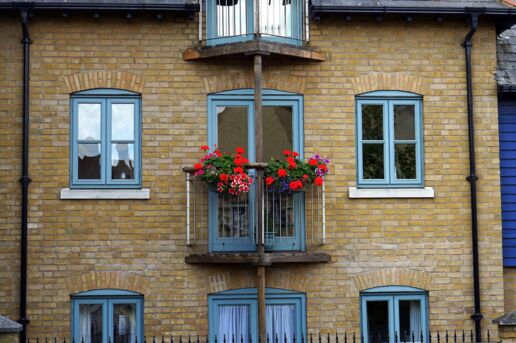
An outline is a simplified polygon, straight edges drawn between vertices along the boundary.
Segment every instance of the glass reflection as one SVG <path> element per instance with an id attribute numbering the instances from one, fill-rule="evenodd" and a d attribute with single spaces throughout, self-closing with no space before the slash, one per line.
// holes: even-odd
<path id="1" fill-rule="evenodd" d="M 111 157 L 112 162 L 111 175 L 111 179 L 134 179 L 134 144 L 116 143 L 112 144 Z"/>
<path id="2" fill-rule="evenodd" d="M 136 340 L 136 308 L 135 304 L 113 304 L 113 331 L 114 343 L 134 343 Z"/>
<path id="3" fill-rule="evenodd" d="M 382 343 L 389 342 L 389 320 L 388 305 L 388 301 L 367 301 L 367 320 L 368 330 L 367 334 L 369 343 Z"/>
<path id="4" fill-rule="evenodd" d="M 112 140 L 121 140 L 130 141 L 134 140 L 134 104 L 112 104 L 111 126 L 112 136 Z"/>
<path id="5" fill-rule="evenodd" d="M 102 343 L 102 331 L 103 330 L 102 323 L 103 323 L 102 316 L 102 304 L 79 304 L 79 338 L 80 342 L 89 343 Z"/>
<path id="6" fill-rule="evenodd" d="M 218 146 L 220 150 L 224 152 L 233 153 L 236 147 L 244 147 L 247 151 L 248 143 L 248 107 L 241 106 L 227 107 L 217 106 L 218 122 Z"/>
<path id="7" fill-rule="evenodd" d="M 101 134 L 101 104 L 97 103 L 79 103 L 78 106 L 78 140 L 100 140 Z"/>
<path id="8" fill-rule="evenodd" d="M 383 105 L 362 105 L 362 140 L 383 140 Z"/>
<path id="9" fill-rule="evenodd" d="M 415 122 L 414 105 L 394 105 L 394 132 L 396 140 L 415 140 Z"/>
<path id="10" fill-rule="evenodd" d="M 78 145 L 78 179 L 88 179 L 97 180 L 101 178 L 101 170 L 100 161 L 101 159 L 100 144 L 83 143 Z"/>
<path id="11" fill-rule="evenodd" d="M 416 144 L 395 144 L 395 152 L 396 174 L 396 179 L 416 179 Z"/>
<path id="12" fill-rule="evenodd" d="M 363 144 L 363 179 L 384 179 L 384 148 L 383 144 Z"/>
<path id="13" fill-rule="evenodd" d="M 399 314 L 400 336 L 400 342 L 417 342 L 421 341 L 421 306 L 419 300 L 399 300 Z"/>
<path id="14" fill-rule="evenodd" d="M 292 107 L 282 106 L 263 106 L 263 152 L 264 162 L 268 162 L 271 158 L 278 159 L 283 159 L 283 149 L 293 150 L 293 138 Z"/>

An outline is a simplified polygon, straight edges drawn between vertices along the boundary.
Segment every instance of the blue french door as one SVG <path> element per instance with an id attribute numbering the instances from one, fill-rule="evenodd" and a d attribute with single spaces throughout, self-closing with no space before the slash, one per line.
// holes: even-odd
<path id="1" fill-rule="evenodd" d="M 128 298 L 87 298 L 85 299 L 74 299 L 73 304 L 73 334 L 75 342 L 94 343 L 129 343 L 142 342 L 142 324 L 143 320 L 142 315 L 142 304 L 140 298 L 126 299 Z"/>
<path id="2" fill-rule="evenodd" d="M 423 342 L 426 342 L 427 336 L 427 304 L 425 295 L 409 294 L 398 294 L 394 295 L 372 295 L 362 296 L 362 335 L 365 343 L 385 343 L 408 342 L 421 342 L 421 335 L 423 335 Z"/>
<path id="3" fill-rule="evenodd" d="M 221 151 L 232 153 L 237 146 L 247 147 L 247 157 L 252 162 L 267 162 L 272 158 L 283 159 L 283 150 L 293 150 L 298 152 L 302 158 L 303 146 L 302 97 L 284 94 L 280 92 L 264 92 L 263 103 L 263 141 L 264 161 L 256 161 L 255 148 L 254 106 L 252 93 L 241 91 L 235 93 L 209 96 L 208 141 L 210 147 L 217 146 Z M 261 204 L 260 199 L 256 199 L 256 189 L 253 185 L 249 194 L 236 197 L 223 196 L 213 190 L 209 190 L 209 251 L 256 251 L 256 210 Z M 304 250 L 304 193 L 286 194 L 265 191 L 264 196 L 264 224 L 265 244 L 267 250 Z M 255 175 L 255 171 L 250 171 L 251 176 Z"/>

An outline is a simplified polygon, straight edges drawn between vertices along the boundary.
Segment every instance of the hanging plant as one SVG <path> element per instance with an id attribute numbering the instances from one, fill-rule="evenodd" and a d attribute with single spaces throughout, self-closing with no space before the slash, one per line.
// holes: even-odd
<path id="1" fill-rule="evenodd" d="M 222 194 L 228 194 L 234 196 L 238 196 L 249 191 L 252 183 L 252 179 L 247 173 L 244 167 L 245 164 L 249 163 L 248 159 L 244 157 L 245 150 L 241 147 L 237 147 L 234 154 L 222 153 L 219 149 L 215 149 L 212 153 L 208 153 L 209 147 L 205 145 L 200 147 L 206 154 L 194 167 L 195 171 L 194 176 L 198 177 L 209 185 L 213 189 Z"/>
<path id="2" fill-rule="evenodd" d="M 299 159 L 299 153 L 293 151 L 285 150 L 283 153 L 285 157 L 283 160 L 276 160 L 272 159 L 269 161 L 264 174 L 266 187 L 271 190 L 283 193 L 288 192 L 302 191 L 308 185 L 322 186 L 324 180 L 324 176 L 328 174 L 329 170 L 327 166 L 331 161 L 322 157 L 318 154 L 314 155 L 306 161 Z"/>

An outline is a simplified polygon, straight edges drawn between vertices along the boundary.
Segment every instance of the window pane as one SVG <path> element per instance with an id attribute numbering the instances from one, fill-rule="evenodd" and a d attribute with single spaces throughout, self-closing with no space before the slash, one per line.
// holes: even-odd
<path id="1" fill-rule="evenodd" d="M 395 140 L 415 140 L 415 109 L 414 105 L 394 105 L 394 130 Z"/>
<path id="2" fill-rule="evenodd" d="M 222 305 L 218 306 L 219 324 L 217 336 L 217 342 L 232 342 L 234 337 L 234 342 L 240 342 L 241 339 L 247 341 L 249 334 L 249 307 L 246 305 Z"/>
<path id="3" fill-rule="evenodd" d="M 246 0 L 216 0 L 217 8 L 217 37 L 223 37 L 243 35 L 247 33 L 247 11 Z"/>
<path id="4" fill-rule="evenodd" d="M 419 300 L 399 300 L 399 318 L 400 332 L 399 337 L 401 342 L 419 342 L 420 340 L 422 327 L 421 324 L 421 305 Z"/>
<path id="5" fill-rule="evenodd" d="M 367 301 L 367 320 L 368 330 L 367 335 L 368 339 L 368 343 L 380 343 L 389 342 L 389 320 L 388 301 Z"/>
<path id="6" fill-rule="evenodd" d="M 111 154 L 112 159 L 111 168 L 111 178 L 124 180 L 125 179 L 134 179 L 134 144 L 117 143 L 110 146 L 112 147 Z"/>
<path id="7" fill-rule="evenodd" d="M 384 179 L 384 144 L 363 144 L 363 179 Z"/>
<path id="8" fill-rule="evenodd" d="M 133 304 L 113 304 L 113 337 L 114 343 L 134 343 L 136 340 L 136 306 L 133 302 Z"/>
<path id="9" fill-rule="evenodd" d="M 362 140 L 383 140 L 383 105 L 362 105 Z"/>
<path id="10" fill-rule="evenodd" d="M 78 140 L 100 140 L 101 136 L 101 104 L 97 103 L 79 103 L 78 106 Z"/>
<path id="11" fill-rule="evenodd" d="M 293 11 L 292 0 L 260 0 L 260 32 L 264 34 L 286 37 L 293 37 L 293 25 L 292 21 Z M 300 23 L 302 18 L 297 18 Z"/>
<path id="12" fill-rule="evenodd" d="M 134 104 L 112 104 L 111 108 L 112 110 L 111 120 L 112 130 L 112 135 L 111 140 L 123 140 L 130 141 L 134 140 Z"/>
<path id="13" fill-rule="evenodd" d="M 284 149 L 293 150 L 293 134 L 292 129 L 293 125 L 292 120 L 292 107 L 284 106 L 263 106 L 263 152 L 264 162 L 269 161 L 271 157 L 278 159 L 282 159 Z"/>
<path id="14" fill-rule="evenodd" d="M 266 241 L 272 240 L 275 238 L 290 238 L 294 237 L 294 194 L 287 194 L 274 191 L 266 191 L 265 225 L 265 235 Z M 288 187 L 288 184 L 284 187 Z"/>
<path id="15" fill-rule="evenodd" d="M 103 329 L 102 325 L 103 321 L 102 314 L 102 304 L 79 304 L 79 341 L 86 343 L 102 343 L 102 331 Z"/>
<path id="16" fill-rule="evenodd" d="M 248 133 L 247 127 L 248 123 L 247 119 L 248 115 L 248 107 L 222 107 L 217 107 L 218 119 L 218 147 L 224 152 L 233 153 L 235 148 L 240 146 L 247 149 L 248 145 L 248 141 L 247 137 Z"/>
<path id="17" fill-rule="evenodd" d="M 218 215 L 219 219 L 218 223 L 219 227 L 218 234 L 219 232 L 219 238 L 238 238 L 249 237 L 249 219 L 248 194 L 245 193 L 238 196 L 224 195 L 219 194 L 218 201 Z"/>
<path id="18" fill-rule="evenodd" d="M 288 342 L 293 342 L 294 335 L 296 334 L 296 310 L 295 305 L 266 305 L 266 327 L 267 337 L 266 341 L 275 342 L 285 342 L 285 337 Z M 296 336 L 296 340 L 300 339 Z"/>
<path id="19" fill-rule="evenodd" d="M 396 179 L 416 179 L 416 144 L 395 144 L 395 151 L 396 173 Z"/>
<path id="20" fill-rule="evenodd" d="M 97 180 L 101 178 L 101 170 L 100 161 L 101 157 L 100 148 L 100 144 L 78 144 L 78 179 L 93 179 Z"/>

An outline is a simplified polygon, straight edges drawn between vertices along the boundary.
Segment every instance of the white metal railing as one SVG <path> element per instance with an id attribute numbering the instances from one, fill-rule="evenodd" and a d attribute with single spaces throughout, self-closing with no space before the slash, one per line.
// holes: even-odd
<path id="1" fill-rule="evenodd" d="M 248 39 L 256 35 L 266 38 L 286 38 L 285 43 L 291 40 L 301 42 L 309 42 L 309 0 L 206 0 L 204 9 L 201 2 L 199 17 L 199 41 L 207 40 L 208 42 L 217 40 L 221 43 L 233 40 Z M 204 23 L 207 24 L 203 33 Z"/>
<path id="2" fill-rule="evenodd" d="M 220 250 L 239 250 L 233 249 L 227 245 L 247 243 L 246 251 L 254 251 L 256 243 L 256 229 L 258 206 L 262 207 L 262 240 L 265 244 L 266 250 L 301 250 L 304 245 L 307 250 L 312 250 L 316 247 L 326 243 L 326 209 L 325 205 L 326 197 L 324 187 L 308 186 L 305 191 L 297 193 L 281 193 L 270 191 L 264 188 L 261 199 L 253 199 L 253 192 L 236 197 L 218 194 L 207 187 L 206 183 L 194 177 L 190 173 L 186 173 L 186 244 L 197 252 L 208 252 L 210 243 L 215 240 L 219 242 L 223 241 L 227 249 Z M 210 225 L 214 231 L 210 237 Z M 296 248 L 292 248 L 292 244 L 297 244 Z M 210 223 L 210 215 L 212 220 L 217 222 Z"/>

